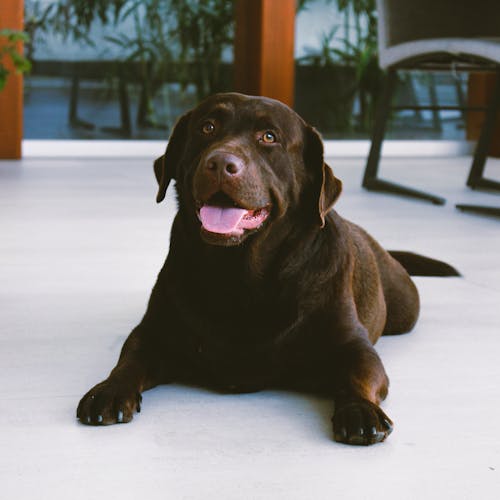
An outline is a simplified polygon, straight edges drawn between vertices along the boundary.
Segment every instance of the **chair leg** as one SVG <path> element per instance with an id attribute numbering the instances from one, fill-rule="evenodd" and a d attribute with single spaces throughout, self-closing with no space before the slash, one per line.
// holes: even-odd
<path id="1" fill-rule="evenodd" d="M 491 143 L 493 132 L 497 114 L 500 107 L 500 68 L 497 73 L 495 89 L 488 108 L 480 136 L 477 144 L 473 162 L 467 181 L 467 186 L 473 188 L 500 190 L 500 182 L 488 179 L 483 176 L 488 150 Z M 483 215 L 500 216 L 500 207 L 462 204 L 457 204 L 456 208 L 462 211 L 475 213 Z"/>
<path id="2" fill-rule="evenodd" d="M 389 70 L 386 76 L 379 102 L 377 107 L 373 132 L 370 151 L 366 166 L 362 185 L 370 190 L 370 182 L 377 179 L 378 170 L 381 153 L 381 148 L 385 133 L 387 123 L 390 113 L 390 106 L 396 83 L 397 75 L 395 70 Z"/>
<path id="3" fill-rule="evenodd" d="M 392 69 L 388 71 L 377 109 L 370 151 L 365 169 L 362 185 L 366 190 L 387 192 L 430 201 L 435 204 L 441 205 L 445 203 L 444 199 L 440 197 L 381 179 L 377 177 L 381 153 L 381 149 L 390 112 L 390 107 L 392 98 L 397 80 L 397 75 L 396 70 Z"/>
<path id="4" fill-rule="evenodd" d="M 103 131 L 125 137 L 129 138 L 132 134 L 132 130 L 130 116 L 130 108 L 125 69 L 124 63 L 117 66 L 118 88 L 118 96 L 120 116 L 120 127 L 102 127 Z"/>
<path id="5" fill-rule="evenodd" d="M 430 72 L 429 79 L 429 94 L 431 105 L 434 107 L 438 107 L 437 88 L 436 79 L 434 74 Z M 433 125 L 434 130 L 438 132 L 442 131 L 441 117 L 440 116 L 439 109 L 432 109 Z"/>
<path id="6" fill-rule="evenodd" d="M 489 215 L 493 216 L 500 217 L 500 207 L 476 205 L 460 204 L 456 204 L 456 208 L 464 212 L 468 212 L 475 213 L 483 215 Z"/>
<path id="7" fill-rule="evenodd" d="M 500 182 L 488 179 L 483 176 L 489 148 L 492 140 L 497 114 L 500 108 L 500 69 L 497 73 L 495 88 L 486 113 L 485 119 L 477 145 L 473 161 L 467 181 L 467 186 L 472 188 L 500 190 Z"/>
<path id="8" fill-rule="evenodd" d="M 455 85 L 456 95 L 458 106 L 460 106 L 460 111 L 462 120 L 466 121 L 466 102 L 462 86 L 462 82 L 457 75 L 453 78 Z"/>
<path id="9" fill-rule="evenodd" d="M 92 130 L 96 127 L 91 123 L 83 120 L 78 117 L 78 108 L 79 94 L 80 86 L 79 88 L 80 79 L 77 73 L 72 78 L 71 90 L 70 93 L 69 116 L 69 121 L 70 127 L 75 128 L 79 128 L 88 130 Z"/>
<path id="10" fill-rule="evenodd" d="M 129 98 L 127 86 L 126 78 L 123 67 L 120 67 L 119 78 L 119 85 L 118 89 L 120 109 L 120 115 L 121 129 L 124 136 L 129 137 L 131 136 L 131 126 L 129 104 Z"/>
<path id="11" fill-rule="evenodd" d="M 417 93 L 415 88 L 414 81 L 411 74 L 408 74 L 407 77 L 408 78 L 407 83 L 410 96 L 411 105 L 417 107 L 420 103 L 419 104 Z M 418 109 L 414 109 L 414 116 L 416 120 L 419 124 L 423 122 L 422 110 Z"/>

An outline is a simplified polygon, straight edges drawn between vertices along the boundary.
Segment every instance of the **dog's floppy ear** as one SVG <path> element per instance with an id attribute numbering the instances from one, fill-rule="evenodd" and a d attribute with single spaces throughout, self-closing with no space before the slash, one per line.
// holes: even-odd
<path id="1" fill-rule="evenodd" d="M 176 124 L 169 139 L 165 154 L 158 158 L 154 162 L 154 171 L 159 187 L 156 200 L 159 204 L 164 198 L 171 179 L 176 179 L 176 173 L 178 164 L 181 159 L 186 144 L 187 136 L 187 129 L 190 116 L 190 111 L 179 119 Z"/>
<path id="2" fill-rule="evenodd" d="M 324 156 L 323 143 L 320 135 L 313 127 L 307 126 L 306 132 L 304 154 L 304 161 L 307 170 L 313 173 L 314 177 L 314 195 L 317 199 L 318 215 L 321 229 L 325 226 L 325 217 L 339 197 L 342 190 L 342 182 L 334 176 L 332 169 L 324 162 Z"/>

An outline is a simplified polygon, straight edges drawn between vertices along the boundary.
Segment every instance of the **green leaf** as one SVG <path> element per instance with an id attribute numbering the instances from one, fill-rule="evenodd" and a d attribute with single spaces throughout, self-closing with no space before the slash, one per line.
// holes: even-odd
<path id="1" fill-rule="evenodd" d="M 130 42 L 129 39 L 125 38 L 126 39 L 110 36 L 105 36 L 104 38 L 105 40 L 122 47 L 128 46 Z"/>
<path id="2" fill-rule="evenodd" d="M 139 0 L 131 3 L 130 7 L 128 8 L 122 13 L 121 18 L 123 20 L 127 19 L 130 15 L 135 13 L 140 7 L 143 2 Z"/>
<path id="3" fill-rule="evenodd" d="M 1 63 L 0 65 L 0 91 L 2 91 L 6 84 L 8 75 L 9 73 L 6 69 Z"/>
<path id="4" fill-rule="evenodd" d="M 27 72 L 31 70 L 31 64 L 29 60 L 19 54 L 14 52 L 11 55 L 14 66 L 16 69 L 18 73 L 23 73 Z"/>
<path id="5" fill-rule="evenodd" d="M 27 42 L 31 39 L 27 33 L 21 31 L 6 29 L 2 29 L 4 30 L 0 30 L 0 38 L 6 38 L 8 42 L 12 43 L 21 42 Z"/>

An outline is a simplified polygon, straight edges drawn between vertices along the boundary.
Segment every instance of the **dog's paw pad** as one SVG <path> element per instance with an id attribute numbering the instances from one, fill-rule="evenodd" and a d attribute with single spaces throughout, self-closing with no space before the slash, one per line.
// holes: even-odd
<path id="1" fill-rule="evenodd" d="M 368 445 L 384 441 L 388 435 L 392 432 L 393 426 L 392 422 L 379 407 L 375 404 L 363 399 L 356 399 L 352 400 L 339 402 L 336 406 L 335 413 L 332 419 L 334 432 L 334 439 L 339 442 L 355 445 Z"/>
<path id="2" fill-rule="evenodd" d="M 77 409 L 77 417 L 82 423 L 90 425 L 108 425 L 118 423 L 126 423 L 131 421 L 135 411 L 140 411 L 141 395 L 135 390 L 119 384 L 104 381 L 93 388 L 81 399 Z"/>

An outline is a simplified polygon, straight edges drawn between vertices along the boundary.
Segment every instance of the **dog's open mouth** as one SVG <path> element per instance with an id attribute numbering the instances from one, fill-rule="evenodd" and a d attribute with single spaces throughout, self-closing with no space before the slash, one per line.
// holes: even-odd
<path id="1" fill-rule="evenodd" d="M 212 233 L 224 235 L 241 235 L 246 230 L 251 230 L 256 229 L 262 225 L 269 215 L 270 211 L 268 206 L 257 209 L 247 209 L 237 206 L 228 196 L 215 195 L 206 203 L 201 205 L 198 212 L 198 216 L 202 224 L 203 229 Z"/>

